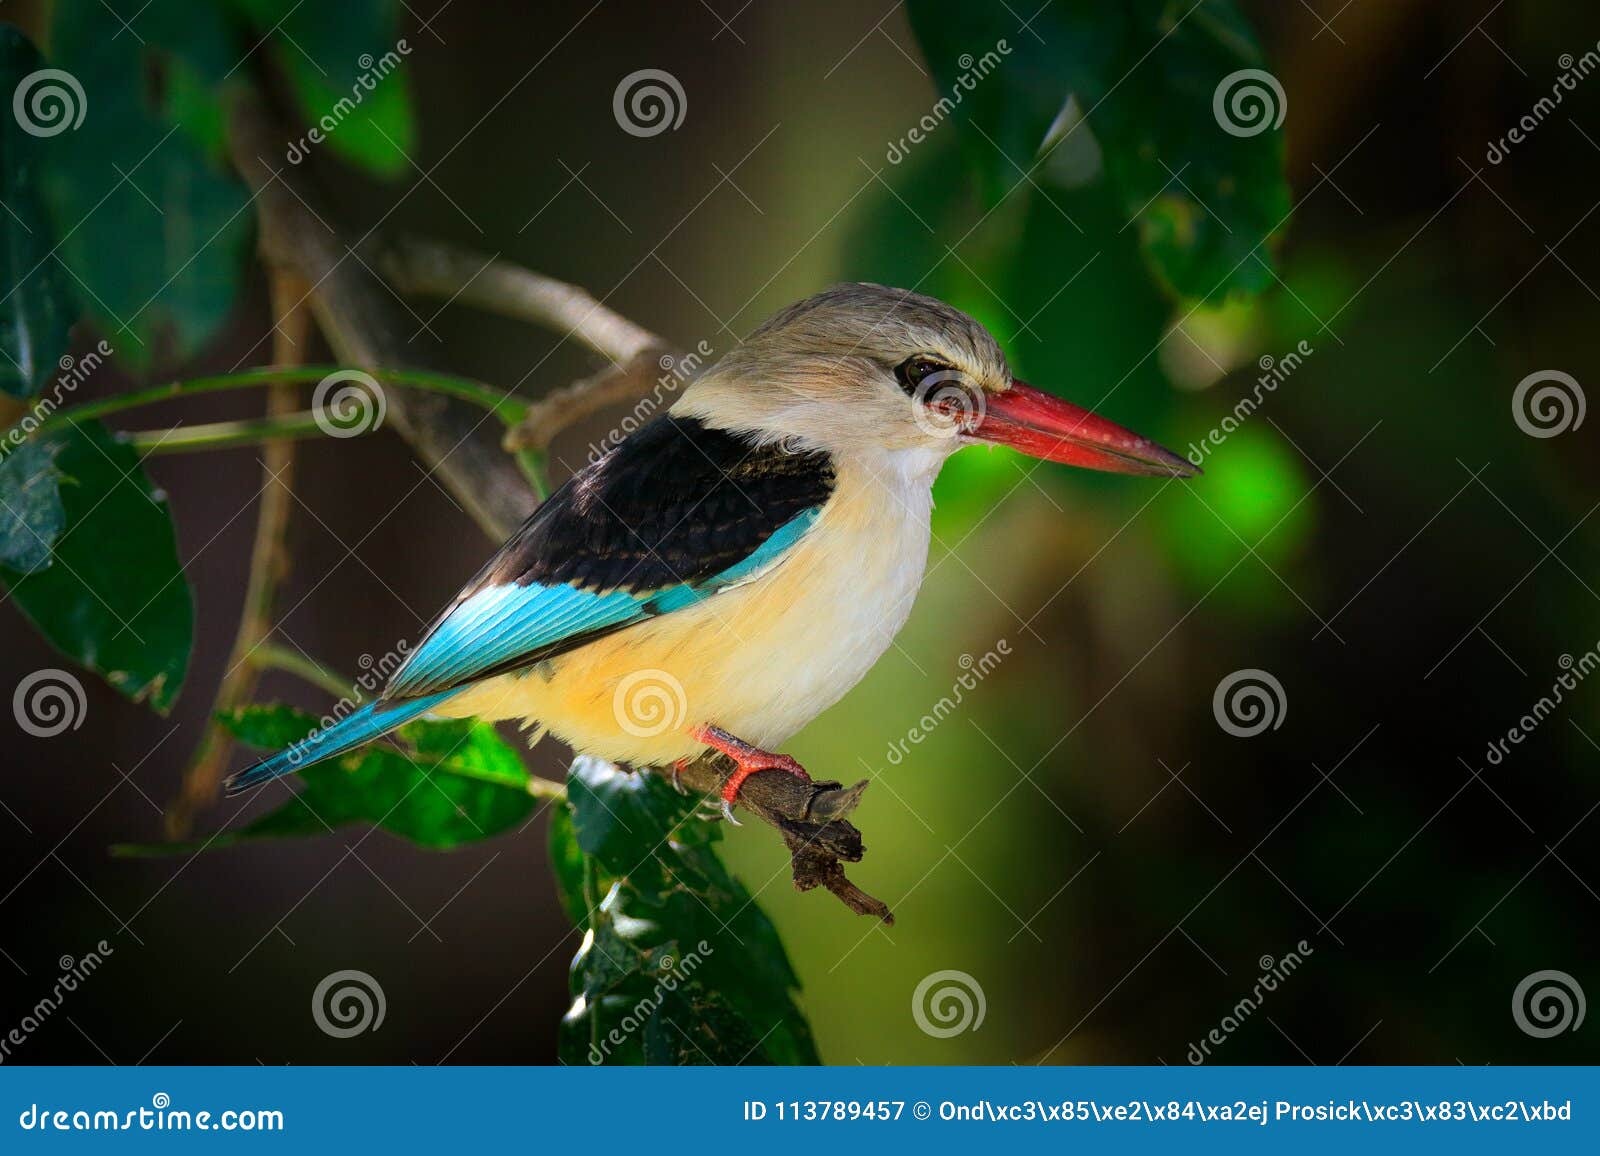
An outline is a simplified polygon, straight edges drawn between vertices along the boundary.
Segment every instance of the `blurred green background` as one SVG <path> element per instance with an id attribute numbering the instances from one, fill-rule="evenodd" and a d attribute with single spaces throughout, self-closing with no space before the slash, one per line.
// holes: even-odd
<path id="1" fill-rule="evenodd" d="M 1287 99 L 1288 206 L 1257 296 L 1200 302 L 1165 289 L 1147 254 L 1186 222 L 1131 212 L 1088 152 L 994 204 L 973 160 L 999 149 L 955 118 L 892 164 L 887 152 L 937 101 L 933 72 L 904 9 L 881 3 L 493 6 L 425 3 L 402 15 L 420 165 L 379 183 L 322 149 L 305 164 L 350 226 L 443 237 L 574 282 L 680 345 L 723 352 L 773 310 L 839 279 L 868 279 L 932 292 L 989 323 L 1020 375 L 1183 451 L 1220 424 L 1272 361 L 1309 349 L 1188 484 L 1091 476 L 997 452 L 964 451 L 940 477 L 928 582 L 901 639 L 854 694 L 795 739 L 790 751 L 818 775 L 874 782 L 858 815 L 869 853 L 851 876 L 896 910 L 888 929 L 790 887 L 783 848 L 755 824 L 728 834 L 726 857 L 783 932 L 824 1060 L 834 1063 L 1179 1063 L 1303 939 L 1305 963 L 1212 1051 L 1214 1062 L 1593 1062 L 1593 1031 L 1535 1039 L 1510 1014 L 1522 978 L 1555 968 L 1597 993 L 1597 688 L 1584 684 L 1498 765 L 1484 754 L 1600 637 L 1596 444 L 1590 423 L 1540 439 L 1513 420 L 1513 390 L 1536 370 L 1595 382 L 1600 80 L 1589 76 L 1499 165 L 1485 154 L 1600 37 L 1593 10 L 1534 1 L 1244 4 Z M 0 1028 L 30 1008 L 58 959 L 108 937 L 116 956 L 14 1060 L 30 1062 L 552 1062 L 573 947 L 544 860 L 544 826 L 444 855 L 358 832 L 174 861 L 111 861 L 108 844 L 155 838 L 227 655 L 249 554 L 255 451 L 160 459 L 151 472 L 171 497 L 200 620 L 187 694 L 161 719 L 92 682 L 87 726 L 54 740 L 7 736 L 0 945 L 11 960 Z M 376 437 L 303 448 L 282 630 L 339 670 L 417 633 L 490 547 L 395 438 Z M 594 369 L 580 353 L 527 326 L 424 302 L 414 341 L 453 370 L 537 395 Z M 317 979 L 344 966 L 372 972 L 388 994 L 383 1030 L 346 1042 L 319 1033 L 304 1008 Z M 647 139 L 617 131 L 612 90 L 641 67 L 671 71 L 688 96 L 682 127 Z M 1268 671 L 1282 687 L 1279 726 L 1247 739 L 1223 731 L 1212 709 L 1219 682 L 1245 668 Z M 953 968 L 983 989 L 982 1027 L 941 1038 L 918 1027 L 912 994 L 926 975 Z M 217 339 L 167 368 L 187 374 L 231 369 L 267 329 L 264 283 L 254 283 Z M 2 611 L 4 688 L 58 660 L 11 609 Z M 1004 639 L 1007 654 L 920 743 L 898 748 L 963 674 Z M 579 466 L 616 413 L 562 437 L 556 473 Z M 199 421 L 251 412 L 240 398 L 198 401 L 177 416 Z M 264 693 L 321 711 L 319 692 L 272 674 Z M 559 778 L 565 755 L 552 741 L 530 759 Z M 0 17 L 38 25 L 40 5 L 7 3 Z M 167 228 L 129 200 L 127 230 Z M 1178 142 L 1203 167 L 1207 141 Z"/>

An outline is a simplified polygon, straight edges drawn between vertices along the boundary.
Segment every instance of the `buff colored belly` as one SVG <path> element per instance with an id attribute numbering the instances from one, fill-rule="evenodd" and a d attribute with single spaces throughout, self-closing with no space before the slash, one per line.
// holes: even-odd
<path id="1" fill-rule="evenodd" d="M 761 748 L 776 749 L 855 685 L 885 651 L 909 613 L 925 567 L 929 537 L 927 497 L 918 502 L 845 479 L 813 529 L 773 570 L 694 606 L 627 629 L 527 671 L 488 680 L 440 707 L 441 714 L 498 719 L 519 718 L 540 724 L 580 752 L 639 766 L 662 765 L 699 754 L 705 748 L 684 733 L 695 726 L 712 723 Z"/>

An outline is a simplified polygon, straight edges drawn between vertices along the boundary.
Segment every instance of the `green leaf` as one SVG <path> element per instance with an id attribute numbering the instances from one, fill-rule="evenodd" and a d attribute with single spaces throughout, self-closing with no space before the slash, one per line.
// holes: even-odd
<path id="1" fill-rule="evenodd" d="M 5 298 L 0 304 L 0 393 L 23 398 L 32 397 L 57 371 L 58 361 L 67 350 L 70 327 L 79 312 L 65 268 L 51 256 L 57 238 L 41 202 L 38 185 L 40 167 L 49 159 L 53 138 L 26 131 L 23 120 L 7 109 L 0 121 L 0 231 L 0 281 L 5 285 Z M 40 54 L 21 32 L 9 25 L 0 25 L 0 93 L 20 94 L 24 79 L 45 66 Z M 27 91 L 30 96 L 43 97 L 52 82 L 39 79 Z M 32 122 L 50 129 L 53 121 Z"/>
<path id="2" fill-rule="evenodd" d="M 693 808 L 658 776 L 628 773 L 600 760 L 580 758 L 573 762 L 568 779 L 568 796 L 573 812 L 575 832 L 581 853 L 595 858 L 603 869 L 615 876 L 625 876 L 638 867 L 640 859 L 652 856 L 669 829 L 684 826 Z M 687 832 L 695 834 L 695 828 L 689 825 Z"/>
<path id="3" fill-rule="evenodd" d="M 60 445 L 36 442 L 25 442 L 0 459 L 0 566 L 26 575 L 49 565 L 51 547 L 65 528 L 66 516 L 59 489 L 60 475 L 53 462 Z"/>
<path id="4" fill-rule="evenodd" d="M 304 787 L 279 808 L 239 829 L 190 844 L 125 845 L 116 851 L 125 856 L 167 855 L 222 848 L 263 839 L 320 835 L 347 824 L 370 823 L 428 849 L 447 849 L 488 838 L 523 823 L 539 803 L 530 792 L 530 779 L 516 752 L 488 725 L 470 720 L 422 721 L 410 722 L 395 733 L 398 749 L 377 743 L 298 772 Z M 250 706 L 218 718 L 241 742 L 275 751 L 302 739 L 326 722 L 286 705 Z"/>
<path id="5" fill-rule="evenodd" d="M 584 902 L 582 877 L 585 859 L 575 836 L 570 806 L 556 806 L 551 809 L 547 840 L 547 849 L 558 898 L 574 926 L 581 928 L 587 927 L 588 905 Z"/>
<path id="6" fill-rule="evenodd" d="M 44 200 L 62 239 L 59 255 L 119 357 L 136 366 L 188 359 L 201 350 L 228 317 L 239 294 L 252 242 L 253 220 L 247 191 L 220 154 L 221 85 L 248 45 L 238 47 L 224 6 L 155 0 L 137 17 L 136 34 L 111 35 L 100 0 L 57 0 L 52 37 L 56 65 L 74 75 L 85 91 L 86 111 L 81 127 L 56 135 L 41 182 Z"/>
<path id="7" fill-rule="evenodd" d="M 307 125 L 307 135 L 290 150 L 289 159 L 297 163 L 301 156 L 323 147 L 376 177 L 393 178 L 405 173 L 416 150 L 416 128 L 407 72 L 412 49 L 408 40 L 398 35 L 398 5 L 391 0 L 346 0 L 338 5 L 301 5 L 292 0 L 235 0 L 262 35 L 269 35 L 272 58 L 285 75 Z"/>
<path id="8" fill-rule="evenodd" d="M 319 720 L 309 714 L 291 706 L 280 704 L 251 705 L 217 717 L 218 721 L 241 742 L 265 751 L 274 751 L 283 749 L 303 739 L 317 727 Z"/>
<path id="9" fill-rule="evenodd" d="M 176 699 L 187 668 L 193 633 L 193 601 L 178 558 L 174 529 L 165 498 L 152 487 L 133 448 L 118 441 L 98 423 L 92 422 L 41 435 L 42 449 L 26 454 L 14 452 L 0 467 L 9 477 L 4 489 L 28 490 L 30 508 L 59 500 L 63 517 L 46 565 L 28 572 L 14 566 L 0 567 L 0 579 L 9 589 L 14 602 L 59 650 L 98 673 L 123 694 L 165 713 Z M 0 527 L 0 541 L 17 542 L 15 526 Z M 0 520 L 15 517 L 0 507 Z"/>
<path id="10" fill-rule="evenodd" d="M 567 778 L 570 817 L 551 820 L 551 856 L 564 906 L 588 933 L 571 970 L 574 1005 L 563 1022 L 560 1050 L 566 1062 L 617 1062 L 818 1063 L 809 1027 L 794 1000 L 799 984 L 776 931 L 747 890 L 728 873 L 713 849 L 721 829 L 696 817 L 696 799 L 682 797 L 657 776 L 628 773 L 596 759 L 576 758 Z"/>
<path id="11" fill-rule="evenodd" d="M 929 131 L 960 132 L 991 205 L 1026 179 L 1071 186 L 1102 179 L 1114 188 L 1125 220 L 1136 220 L 1145 255 L 1157 277 L 1175 293 L 1203 300 L 1266 287 L 1273 277 L 1267 240 L 1288 213 L 1283 130 L 1274 123 L 1284 101 L 1263 82 L 1233 75 L 1265 67 L 1260 48 L 1232 0 L 1126 0 L 1057 0 L 1036 15 L 1026 30 L 1004 5 L 976 5 L 954 0 L 908 0 L 909 16 L 942 93 L 944 116 L 962 124 Z M 1261 132 L 1247 114 L 1213 111 L 1220 90 L 1225 111 L 1241 85 L 1253 86 L 1269 99 Z"/>

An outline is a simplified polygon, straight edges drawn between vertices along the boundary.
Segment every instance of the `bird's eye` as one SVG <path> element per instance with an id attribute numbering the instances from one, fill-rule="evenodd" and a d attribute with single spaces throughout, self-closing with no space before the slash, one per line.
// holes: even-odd
<path id="1" fill-rule="evenodd" d="M 949 365 L 936 359 L 924 356 L 913 356 L 895 368 L 895 375 L 903 390 L 909 395 L 915 395 L 924 382 L 933 374 L 952 369 Z"/>

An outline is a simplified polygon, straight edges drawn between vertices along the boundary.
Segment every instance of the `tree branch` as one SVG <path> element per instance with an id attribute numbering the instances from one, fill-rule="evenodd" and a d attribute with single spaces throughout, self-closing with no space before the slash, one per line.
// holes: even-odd
<path id="1" fill-rule="evenodd" d="M 778 830 L 791 853 L 793 881 L 797 890 L 804 891 L 823 886 L 857 914 L 870 915 L 892 925 L 895 919 L 887 905 L 855 886 L 845 875 L 842 862 L 860 862 L 866 852 L 858 829 L 845 819 L 858 804 L 868 784 L 865 779 L 848 788 L 835 781 L 806 782 L 784 772 L 759 772 L 745 781 L 739 792 L 739 805 Z M 682 769 L 679 780 L 689 789 L 711 796 L 718 794 L 734 768 L 731 760 L 712 751 Z"/>
<path id="2" fill-rule="evenodd" d="M 261 234 L 261 250 L 270 264 L 297 272 L 310 287 L 306 299 L 341 363 L 371 369 L 422 364 L 424 359 L 403 335 L 405 327 L 386 288 L 341 239 L 316 205 L 316 197 L 292 167 L 274 169 L 264 158 L 277 156 L 285 137 L 256 93 L 242 89 L 229 102 L 229 137 L 234 163 L 254 193 Z M 502 541 L 532 512 L 538 501 L 514 460 L 494 444 L 499 428 L 480 429 L 486 419 L 480 412 L 450 398 L 397 389 L 388 400 L 392 423 L 455 498 L 493 540 Z"/>
<path id="3" fill-rule="evenodd" d="M 506 431 L 502 444 L 508 451 L 544 454 L 560 431 L 609 406 L 645 398 L 660 379 L 662 358 L 676 356 L 663 346 L 653 346 L 641 350 L 622 364 L 610 367 L 593 376 L 555 390 L 531 405 L 520 422 Z"/>
<path id="4" fill-rule="evenodd" d="M 520 424 L 505 436 L 503 447 L 512 452 L 531 451 L 542 456 L 559 432 L 611 405 L 630 402 L 647 395 L 680 355 L 666 340 L 599 303 L 585 290 L 498 258 L 488 257 L 438 241 L 404 238 L 395 242 L 368 246 L 373 262 L 393 284 L 407 294 L 440 297 L 554 330 L 589 347 L 612 363 L 599 373 L 552 391 L 531 404 Z"/>
<path id="5" fill-rule="evenodd" d="M 443 243 L 412 238 L 401 238 L 371 246 L 374 263 L 402 293 L 457 300 L 481 309 L 548 328 L 575 339 L 615 364 L 629 362 L 645 349 L 664 348 L 666 343 L 658 336 L 598 302 L 586 290 L 497 258 L 487 258 Z"/>
<path id="6" fill-rule="evenodd" d="M 170 839 L 186 838 L 198 813 L 213 802 L 234 746 L 232 735 L 218 722 L 218 716 L 245 704 L 255 693 L 261 669 L 253 653 L 273 629 L 273 611 L 278 584 L 288 575 L 291 560 L 284 541 L 290 514 L 295 445 L 290 440 L 273 440 L 261 447 L 263 484 L 242 612 L 231 652 L 200 742 L 184 778 L 180 793 L 167 810 L 165 826 Z M 275 267 L 269 271 L 273 329 L 273 362 L 286 365 L 306 361 L 311 333 L 309 314 L 301 306 L 309 287 L 295 272 Z M 292 414 L 297 406 L 297 386 L 280 381 L 267 388 L 266 417 L 270 421 Z"/>

